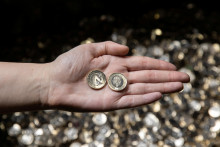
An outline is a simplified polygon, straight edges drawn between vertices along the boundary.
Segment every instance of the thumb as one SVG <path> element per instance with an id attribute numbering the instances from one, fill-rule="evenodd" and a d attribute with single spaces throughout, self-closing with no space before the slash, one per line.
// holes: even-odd
<path id="1" fill-rule="evenodd" d="M 121 45 L 117 43 L 115 43 L 111 41 L 105 41 L 107 42 L 93 43 L 94 47 L 95 48 L 91 48 L 94 56 L 96 57 L 104 55 L 110 55 L 119 56 L 123 56 L 127 54 L 129 50 L 129 48 L 127 46 Z"/>

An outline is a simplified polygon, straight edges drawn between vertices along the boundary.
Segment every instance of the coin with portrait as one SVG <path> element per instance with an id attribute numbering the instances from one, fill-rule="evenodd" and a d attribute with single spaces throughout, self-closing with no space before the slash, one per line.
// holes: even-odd
<path id="1" fill-rule="evenodd" d="M 118 73 L 114 73 L 110 75 L 108 80 L 108 84 L 111 89 L 115 91 L 121 91 L 126 88 L 127 84 L 127 80 L 123 74 Z"/>

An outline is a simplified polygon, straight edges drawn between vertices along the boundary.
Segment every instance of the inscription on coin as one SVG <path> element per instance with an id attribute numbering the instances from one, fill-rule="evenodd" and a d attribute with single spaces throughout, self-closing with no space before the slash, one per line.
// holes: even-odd
<path id="1" fill-rule="evenodd" d="M 114 73 L 112 74 L 111 74 L 108 80 L 108 84 L 111 89 L 115 91 L 120 91 L 124 89 L 125 89 L 125 88 L 127 85 L 127 80 L 124 76 L 123 74 L 118 73 Z"/>
<path id="2" fill-rule="evenodd" d="M 87 77 L 87 82 L 90 87 L 94 89 L 100 89 L 105 86 L 106 82 L 106 77 L 104 73 L 98 70 L 94 70 L 90 72 Z"/>

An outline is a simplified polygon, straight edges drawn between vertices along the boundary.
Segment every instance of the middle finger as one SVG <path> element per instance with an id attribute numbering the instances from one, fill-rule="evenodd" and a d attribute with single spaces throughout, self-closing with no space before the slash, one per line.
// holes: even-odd
<path id="1" fill-rule="evenodd" d="M 143 70 L 141 71 L 136 71 L 128 72 L 128 82 L 131 83 L 154 83 L 171 82 L 189 82 L 189 76 L 185 73 L 176 71 L 172 71 L 154 70 Z"/>

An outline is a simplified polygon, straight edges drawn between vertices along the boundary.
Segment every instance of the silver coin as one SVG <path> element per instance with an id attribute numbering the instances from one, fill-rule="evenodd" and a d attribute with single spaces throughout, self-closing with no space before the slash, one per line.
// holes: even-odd
<path id="1" fill-rule="evenodd" d="M 127 80 L 123 74 L 118 73 L 115 73 L 111 74 L 108 80 L 108 84 L 111 89 L 115 91 L 121 91 L 126 88 L 127 84 Z"/>

